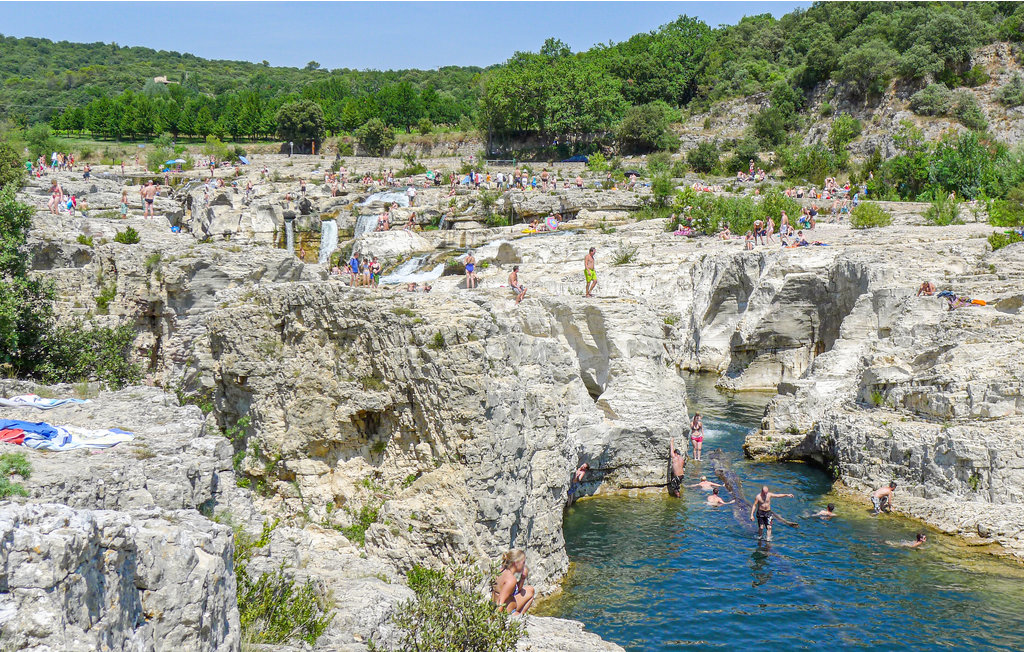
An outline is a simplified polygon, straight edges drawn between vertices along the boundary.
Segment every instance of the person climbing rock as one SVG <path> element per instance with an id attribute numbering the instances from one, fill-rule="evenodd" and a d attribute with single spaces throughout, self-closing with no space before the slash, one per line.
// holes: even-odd
<path id="1" fill-rule="evenodd" d="M 896 486 L 896 481 L 890 481 L 889 485 L 874 491 L 871 497 L 873 505 L 873 515 L 878 515 L 882 511 L 891 512 L 893 504 L 894 493 Z"/>
<path id="2" fill-rule="evenodd" d="M 685 449 L 682 455 L 674 448 L 674 438 L 670 438 L 670 464 L 671 468 L 668 483 L 668 491 L 670 495 L 677 498 L 680 497 L 680 491 L 685 471 L 686 460 Z"/>

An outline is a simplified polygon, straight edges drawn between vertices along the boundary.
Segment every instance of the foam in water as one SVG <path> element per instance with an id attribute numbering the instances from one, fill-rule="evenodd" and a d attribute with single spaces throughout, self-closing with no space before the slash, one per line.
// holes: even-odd
<path id="1" fill-rule="evenodd" d="M 366 198 L 363 202 L 358 205 L 362 206 L 366 206 L 374 202 L 382 202 L 387 204 L 396 203 L 402 207 L 409 207 L 409 198 L 404 191 L 387 191 L 375 193 Z"/>
<path id="2" fill-rule="evenodd" d="M 330 255 L 337 249 L 338 241 L 338 230 L 336 222 L 333 220 L 321 221 L 321 240 L 318 259 L 319 264 L 327 264 L 330 259 Z"/>
<path id="3" fill-rule="evenodd" d="M 420 256 L 409 260 L 403 263 L 390 274 L 381 277 L 380 283 L 387 285 L 396 285 L 410 283 L 428 283 L 442 277 L 446 263 L 440 263 L 428 269 L 426 268 L 428 256 Z M 464 260 L 465 254 L 457 259 Z"/>
<path id="4" fill-rule="evenodd" d="M 375 214 L 370 215 L 362 215 L 358 217 L 354 230 L 354 237 L 358 238 L 366 233 L 372 232 L 376 230 L 380 218 Z"/>

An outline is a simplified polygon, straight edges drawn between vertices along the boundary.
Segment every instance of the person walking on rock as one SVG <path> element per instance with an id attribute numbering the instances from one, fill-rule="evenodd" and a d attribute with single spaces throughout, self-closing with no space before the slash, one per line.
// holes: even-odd
<path id="1" fill-rule="evenodd" d="M 471 251 L 468 252 L 464 262 L 466 277 L 466 286 L 468 290 L 476 287 L 476 274 L 475 270 L 476 260 Z"/>
<path id="2" fill-rule="evenodd" d="M 749 515 L 750 520 L 754 520 L 756 511 L 758 530 L 758 538 L 761 539 L 764 531 L 766 541 L 770 542 L 772 538 L 772 525 L 774 517 L 771 507 L 771 499 L 785 497 L 793 498 L 794 494 L 784 494 L 770 493 L 768 486 L 762 486 L 760 493 L 756 496 Z"/>
<path id="3" fill-rule="evenodd" d="M 585 292 L 585 297 L 590 298 L 597 281 L 595 266 L 595 256 L 596 248 L 591 246 L 584 260 Z"/>
<path id="4" fill-rule="evenodd" d="M 694 461 L 702 461 L 702 443 L 704 439 L 704 430 L 702 422 L 702 418 L 700 413 L 696 413 L 691 422 L 691 431 L 690 435 L 694 448 Z"/>

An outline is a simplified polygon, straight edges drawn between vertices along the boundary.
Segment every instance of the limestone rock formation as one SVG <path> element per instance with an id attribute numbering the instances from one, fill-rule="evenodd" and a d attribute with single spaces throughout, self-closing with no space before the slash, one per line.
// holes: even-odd
<path id="1" fill-rule="evenodd" d="M 40 503 L 0 506 L 0 637 L 10 649 L 96 650 L 102 649 L 235 651 L 240 647 L 240 628 L 232 569 L 230 529 L 205 519 L 193 510 L 165 511 L 154 508 L 133 513 L 76 509 L 64 505 Z"/>

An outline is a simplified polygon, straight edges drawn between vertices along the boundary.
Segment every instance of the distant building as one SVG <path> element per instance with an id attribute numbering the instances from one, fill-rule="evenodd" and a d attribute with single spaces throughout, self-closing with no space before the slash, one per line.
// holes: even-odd
<path id="1" fill-rule="evenodd" d="M 173 84 L 177 84 L 180 82 L 169 81 L 166 76 L 158 76 L 153 78 L 154 83 L 164 84 L 165 85 Z"/>

